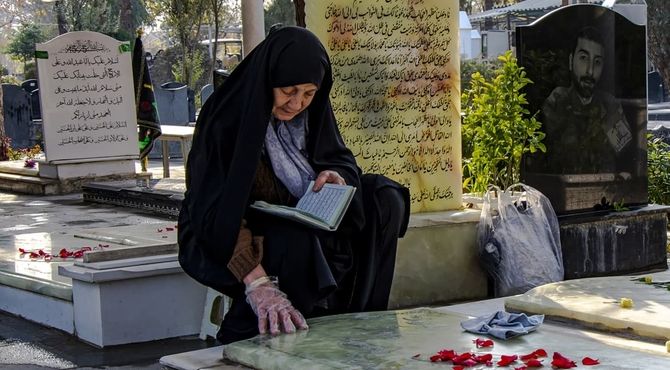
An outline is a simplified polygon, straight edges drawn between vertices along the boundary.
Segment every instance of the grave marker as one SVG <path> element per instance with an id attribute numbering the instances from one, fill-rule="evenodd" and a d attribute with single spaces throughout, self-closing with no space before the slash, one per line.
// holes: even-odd
<path id="1" fill-rule="evenodd" d="M 105 158 L 126 158 L 133 159 L 138 157 L 137 136 L 130 51 L 129 44 L 95 32 L 82 31 L 66 33 L 47 42 L 36 45 L 37 66 L 40 83 L 40 97 L 42 110 L 46 161 L 51 162 L 66 160 L 79 160 L 84 161 Z"/>
<path id="2" fill-rule="evenodd" d="M 29 95 L 21 86 L 8 84 L 2 84 L 3 96 L 2 96 L 4 111 L 4 120 L 5 134 L 12 140 L 11 145 L 13 149 L 27 148 L 31 146 L 31 124 L 32 126 L 30 99 Z"/>
<path id="3" fill-rule="evenodd" d="M 461 207 L 460 85 L 458 34 L 458 2 L 439 0 L 412 1 L 402 0 L 372 1 L 329 0 L 320 2 L 312 1 L 306 3 L 306 25 L 321 39 L 332 61 L 334 85 L 331 94 L 331 103 L 346 145 L 351 149 L 364 172 L 383 174 L 411 188 L 411 212 L 439 211 Z"/>
<path id="4" fill-rule="evenodd" d="M 530 25 L 517 28 L 518 59 L 533 82 L 526 90 L 531 114 L 540 111 L 538 118 L 542 123 L 547 152 L 527 155 L 522 168 L 522 180 L 546 194 L 558 214 L 609 209 L 614 204 L 642 205 L 647 203 L 646 162 L 646 129 L 647 111 L 645 27 L 633 23 L 621 15 L 605 7 L 581 4 L 558 9 Z M 595 66 L 589 70 L 580 58 Z"/>

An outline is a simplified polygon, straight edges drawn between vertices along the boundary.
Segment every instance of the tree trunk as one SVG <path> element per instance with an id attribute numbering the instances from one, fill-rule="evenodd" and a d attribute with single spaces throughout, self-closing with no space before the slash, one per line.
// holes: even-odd
<path id="1" fill-rule="evenodd" d="M 65 17 L 65 12 L 63 0 L 57 0 L 54 4 L 54 9 L 56 13 L 59 35 L 69 32 L 67 30 L 67 21 Z"/>
<path id="2" fill-rule="evenodd" d="M 119 30 L 122 37 L 128 38 L 129 39 L 124 41 L 132 40 L 135 33 L 134 26 L 133 13 L 132 0 L 119 0 Z"/>
<path id="3" fill-rule="evenodd" d="M 300 27 L 306 27 L 305 16 L 305 0 L 294 0 L 295 7 L 296 25 Z"/>
<path id="4" fill-rule="evenodd" d="M 656 68 L 663 79 L 665 88 L 670 90 L 670 32 L 670 1 L 666 0 L 647 0 L 648 9 L 647 10 L 648 18 L 647 22 L 648 28 L 648 49 L 649 57 L 652 63 Z"/>

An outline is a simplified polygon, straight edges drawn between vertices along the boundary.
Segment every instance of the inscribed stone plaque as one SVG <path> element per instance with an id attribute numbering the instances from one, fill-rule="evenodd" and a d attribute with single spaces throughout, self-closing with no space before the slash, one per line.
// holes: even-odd
<path id="1" fill-rule="evenodd" d="M 621 15 L 605 7 L 583 4 L 560 8 L 530 25 L 517 28 L 517 50 L 519 61 L 533 82 L 526 90 L 530 113 L 539 112 L 538 118 L 543 124 L 547 152 L 529 155 L 524 158 L 522 181 L 542 191 L 551 201 L 557 213 L 608 210 L 615 204 L 639 205 L 647 203 L 646 160 L 646 131 L 647 109 L 645 27 L 634 24 Z"/>
<path id="2" fill-rule="evenodd" d="M 458 2 L 454 0 L 329 0 L 306 2 L 306 26 L 319 37 L 328 51 L 333 67 L 334 84 L 331 93 L 331 102 L 346 145 L 351 149 L 364 172 L 384 174 L 410 188 L 412 213 L 461 208 L 460 89 L 458 30 Z"/>
<path id="3" fill-rule="evenodd" d="M 99 33 L 84 31 L 66 33 L 47 42 L 36 45 L 36 55 L 40 86 L 40 99 L 42 108 L 46 161 L 76 159 L 89 159 L 109 157 L 138 157 L 137 134 L 130 51 L 130 45 Z"/>

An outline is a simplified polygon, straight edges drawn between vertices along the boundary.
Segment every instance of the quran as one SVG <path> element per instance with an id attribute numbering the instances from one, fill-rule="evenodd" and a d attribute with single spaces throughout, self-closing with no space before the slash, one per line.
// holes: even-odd
<path id="1" fill-rule="evenodd" d="M 270 214 L 302 223 L 312 227 L 328 231 L 336 231 L 343 218 L 356 190 L 354 186 L 333 184 L 326 183 L 318 192 L 313 192 L 314 181 L 311 181 L 305 193 L 300 199 L 295 207 L 272 204 L 262 201 L 257 201 L 252 204 L 251 208 Z"/>

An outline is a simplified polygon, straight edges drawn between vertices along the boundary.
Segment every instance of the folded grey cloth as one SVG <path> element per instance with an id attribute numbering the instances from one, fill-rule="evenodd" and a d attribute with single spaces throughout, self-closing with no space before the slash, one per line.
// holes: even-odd
<path id="1" fill-rule="evenodd" d="M 501 339 L 508 339 L 534 331 L 543 323 L 544 315 L 536 315 L 528 316 L 523 313 L 511 313 L 499 311 L 491 315 L 483 316 L 471 319 L 461 322 L 462 328 L 469 332 L 477 334 L 484 334 Z"/>

